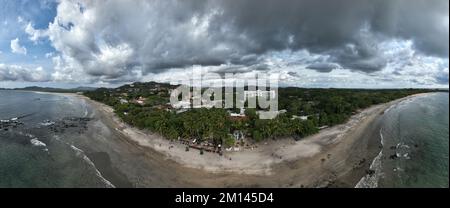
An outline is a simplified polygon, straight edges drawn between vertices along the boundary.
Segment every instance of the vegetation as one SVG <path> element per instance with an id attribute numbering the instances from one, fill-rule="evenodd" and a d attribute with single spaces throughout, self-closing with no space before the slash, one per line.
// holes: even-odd
<path id="1" fill-rule="evenodd" d="M 200 142 L 206 141 L 215 145 L 221 144 L 227 146 L 234 146 L 235 140 L 232 135 L 236 131 L 243 132 L 245 136 L 256 141 L 292 136 L 297 139 L 316 133 L 320 127 L 331 126 L 345 122 L 351 115 L 356 113 L 358 109 L 366 108 L 372 105 L 383 103 L 413 94 L 431 91 L 419 89 L 377 90 L 355 89 L 319 89 L 279 88 L 279 109 L 286 109 L 286 113 L 278 115 L 274 120 L 262 120 L 258 118 L 257 109 L 246 109 L 245 116 L 240 119 L 233 118 L 227 109 L 206 108 L 192 109 L 182 113 L 178 112 L 168 105 L 170 90 L 176 87 L 170 85 L 151 82 L 149 83 L 135 83 L 131 85 L 127 85 L 114 89 L 101 88 L 94 91 L 85 92 L 84 94 L 94 100 L 102 102 L 113 107 L 118 115 L 127 123 L 137 127 L 159 133 L 169 139 L 195 139 Z M 238 112 L 235 108 L 229 111 Z M 137 104 L 138 100 L 145 101 Z M 298 119 L 301 115 L 304 119 Z"/>

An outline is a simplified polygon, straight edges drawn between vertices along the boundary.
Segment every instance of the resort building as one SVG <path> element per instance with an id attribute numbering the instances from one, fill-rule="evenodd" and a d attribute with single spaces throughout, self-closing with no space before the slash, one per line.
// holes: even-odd
<path id="1" fill-rule="evenodd" d="M 274 99 L 276 96 L 276 92 L 273 90 L 268 91 L 266 90 L 258 90 L 254 91 L 244 91 L 244 95 L 245 99 L 256 97 L 262 97 Z"/>
<path id="2" fill-rule="evenodd" d="M 301 116 L 293 115 L 291 119 L 293 120 L 296 119 L 304 120 L 308 120 L 308 116 Z"/>
<path id="3" fill-rule="evenodd" d="M 122 104 L 127 104 L 128 102 L 126 99 L 120 98 L 119 102 Z"/>
<path id="4" fill-rule="evenodd" d="M 240 113 L 234 113 L 230 111 L 231 112 L 229 112 L 231 117 L 245 117 L 245 109 L 244 108 L 240 108 Z"/>

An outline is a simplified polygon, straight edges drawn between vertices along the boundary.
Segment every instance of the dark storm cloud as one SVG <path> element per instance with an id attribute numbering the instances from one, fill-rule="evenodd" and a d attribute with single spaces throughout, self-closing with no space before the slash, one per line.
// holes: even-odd
<path id="1" fill-rule="evenodd" d="M 449 83 L 449 74 L 447 73 L 443 73 L 438 75 L 435 77 L 437 83 L 439 84 L 448 85 Z"/>
<path id="2" fill-rule="evenodd" d="M 313 69 L 319 72 L 331 72 L 332 70 L 340 68 L 341 67 L 337 64 L 333 63 L 315 63 L 308 66 L 306 67 L 309 69 Z"/>
<path id="3" fill-rule="evenodd" d="M 263 57 L 271 52 L 306 50 L 315 54 L 326 55 L 329 59 L 306 64 L 308 68 L 323 72 L 328 72 L 339 67 L 371 73 L 382 69 L 388 64 L 379 46 L 380 42 L 397 38 L 412 40 L 415 48 L 423 54 L 448 58 L 448 0 L 276 0 L 220 0 L 202 1 L 196 0 L 126 1 L 114 0 L 105 2 L 80 0 L 83 9 L 78 13 L 72 11 L 80 6 L 70 1 L 62 0 L 54 23 L 49 29 L 48 35 L 56 49 L 65 56 L 61 57 L 74 68 L 80 67 L 91 75 L 118 78 L 134 70 L 141 70 L 142 74 L 163 72 L 171 68 L 183 68 L 195 65 L 209 66 L 236 65 L 248 70 L 264 70 L 271 68 L 263 63 Z M 70 23 L 72 26 L 70 31 L 59 27 Z M 230 71 L 243 71 L 231 67 Z"/>
<path id="4" fill-rule="evenodd" d="M 422 52 L 443 57 L 448 57 L 448 29 L 443 26 L 444 18 L 448 16 L 448 1 L 433 0 L 429 1 L 421 0 L 381 0 L 377 1 L 367 0 L 335 0 L 331 1 L 321 0 L 310 1 L 306 0 L 293 1 L 289 0 L 274 1 L 270 0 L 248 0 L 244 1 L 219 1 L 219 5 L 224 9 L 224 14 L 215 20 L 216 25 L 228 25 L 233 28 L 235 34 L 243 34 L 252 40 L 253 45 L 247 45 L 246 51 L 257 53 L 262 53 L 272 50 L 281 50 L 286 48 L 297 50 L 303 48 L 315 53 L 331 54 L 335 61 L 343 66 L 352 69 L 370 72 L 383 68 L 386 64 L 377 47 L 380 37 L 387 39 L 401 37 L 399 38 L 413 39 L 416 48 Z M 347 48 L 351 45 L 352 49 Z"/>
<path id="5" fill-rule="evenodd" d="M 448 57 L 449 53 L 449 36 L 448 25 L 449 1 L 441 0 L 396 0 L 394 1 L 384 0 L 375 5 L 375 12 L 370 22 L 374 31 L 380 32 L 388 36 L 397 37 L 408 39 L 413 39 L 416 48 L 425 53 L 443 57 Z M 447 25 L 445 27 L 445 20 Z"/>

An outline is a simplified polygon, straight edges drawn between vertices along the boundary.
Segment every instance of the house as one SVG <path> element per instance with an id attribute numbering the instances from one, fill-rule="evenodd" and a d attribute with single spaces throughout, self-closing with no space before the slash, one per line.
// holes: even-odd
<path id="1" fill-rule="evenodd" d="M 245 109 L 244 108 L 240 108 L 240 113 L 236 113 L 230 112 L 230 116 L 233 117 L 245 117 L 246 116 L 245 113 Z"/>
<path id="2" fill-rule="evenodd" d="M 291 119 L 292 120 L 297 119 L 304 120 L 308 120 L 308 116 L 301 116 L 293 115 Z"/>
<path id="3" fill-rule="evenodd" d="M 278 115 L 282 114 L 287 113 L 287 110 L 283 109 L 278 111 L 273 111 L 274 114 L 275 112 L 277 116 Z M 259 110 L 261 111 L 257 111 L 257 113 L 258 115 L 263 112 L 270 112 L 272 111 L 265 111 Z"/>
<path id="4" fill-rule="evenodd" d="M 245 99 L 256 97 L 262 97 L 266 98 L 271 97 L 269 98 L 274 99 L 276 96 L 276 92 L 273 90 L 268 91 L 266 90 L 257 90 L 255 91 L 244 91 L 244 95 Z"/>
<path id="5" fill-rule="evenodd" d="M 280 111 L 279 109 L 278 114 L 282 114 L 287 113 L 287 110 L 283 109 L 281 110 Z"/>
<path id="6" fill-rule="evenodd" d="M 136 103 L 142 105 L 144 105 L 146 100 L 145 98 L 141 97 L 140 97 L 136 100 L 135 101 Z"/>
<path id="7" fill-rule="evenodd" d="M 186 108 L 190 108 L 191 104 L 190 101 L 180 101 L 178 102 L 173 104 L 169 103 L 173 108 L 177 109 L 184 108 L 184 109 Z"/>
<path id="8" fill-rule="evenodd" d="M 120 104 L 126 104 L 129 102 L 125 99 L 121 98 L 119 100 Z"/>

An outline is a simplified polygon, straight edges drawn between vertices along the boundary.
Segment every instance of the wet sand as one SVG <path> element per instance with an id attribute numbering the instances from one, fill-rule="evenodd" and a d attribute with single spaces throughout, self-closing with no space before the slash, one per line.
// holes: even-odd
<path id="1" fill-rule="evenodd" d="M 287 138 L 260 144 L 257 149 L 234 152 L 226 152 L 223 157 L 212 153 L 199 154 L 198 150 L 185 151 L 185 146 L 177 143 L 173 143 L 155 134 L 133 128 L 123 123 L 113 112 L 112 108 L 79 95 L 71 95 L 83 100 L 93 108 L 94 114 L 88 132 L 84 135 L 86 152 L 104 177 L 117 187 L 353 187 L 366 174 L 371 162 L 380 150 L 379 123 L 383 112 L 391 106 L 407 98 L 397 100 L 365 109 L 350 118 L 347 123 L 322 130 L 318 133 L 298 141 Z"/>

